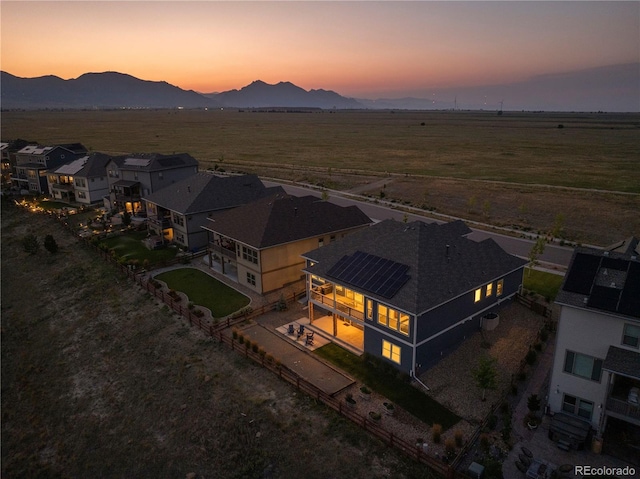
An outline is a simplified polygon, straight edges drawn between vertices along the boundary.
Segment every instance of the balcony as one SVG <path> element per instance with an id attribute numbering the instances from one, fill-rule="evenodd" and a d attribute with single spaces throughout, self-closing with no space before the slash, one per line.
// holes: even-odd
<path id="1" fill-rule="evenodd" d="M 348 303 L 341 301 L 335 301 L 333 298 L 333 292 L 327 288 L 327 284 L 310 291 L 311 299 L 317 303 L 328 307 L 342 314 L 352 318 L 364 321 L 364 310 L 359 310 L 355 303 L 348 304 Z"/>
<path id="2" fill-rule="evenodd" d="M 607 413 L 614 417 L 628 421 L 640 426 L 640 408 L 638 405 L 634 405 L 625 400 L 610 396 L 607 398 L 606 407 Z"/>
<path id="3" fill-rule="evenodd" d="M 235 262 L 237 260 L 237 256 L 236 252 L 235 245 L 222 245 L 218 243 L 214 242 L 209 242 L 209 250 L 220 255 Z"/>
<path id="4" fill-rule="evenodd" d="M 171 228 L 171 222 L 169 217 L 154 217 L 150 216 L 149 218 L 148 216 L 148 224 L 152 227 L 163 230 Z"/>

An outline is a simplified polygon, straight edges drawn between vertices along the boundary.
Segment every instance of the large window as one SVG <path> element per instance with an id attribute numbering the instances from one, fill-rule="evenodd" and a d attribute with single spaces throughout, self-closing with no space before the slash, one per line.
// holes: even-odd
<path id="1" fill-rule="evenodd" d="M 564 394 L 563 401 L 562 410 L 568 413 L 577 415 L 591 421 L 593 410 L 593 403 L 567 394 Z"/>
<path id="2" fill-rule="evenodd" d="M 475 290 L 475 298 L 474 302 L 476 302 L 476 303 L 480 301 L 482 296 L 482 288 L 479 288 Z"/>
<path id="3" fill-rule="evenodd" d="M 496 291 L 496 296 L 501 296 L 503 293 L 503 285 L 504 281 L 505 280 L 501 279 L 497 282 Z"/>
<path id="4" fill-rule="evenodd" d="M 386 340 L 382 340 L 382 356 L 398 364 L 401 364 L 401 348 L 398 346 Z"/>
<path id="5" fill-rule="evenodd" d="M 486 297 L 488 297 L 492 295 L 493 291 L 493 283 L 488 283 L 486 287 Z"/>
<path id="6" fill-rule="evenodd" d="M 258 264 L 258 253 L 257 251 L 252 249 L 245 246 L 242 246 L 242 258 L 247 261 L 251 262 L 255 264 Z"/>
<path id="7" fill-rule="evenodd" d="M 600 382 L 602 367 L 602 360 L 586 355 L 567 350 L 565 358 L 564 371 L 581 377 L 595 381 Z"/>
<path id="8" fill-rule="evenodd" d="M 622 344 L 633 347 L 638 348 L 640 344 L 640 326 L 635 325 L 631 324 L 625 324 L 624 328 Z"/>
<path id="9" fill-rule="evenodd" d="M 409 336 L 409 315 L 380 304 L 378 306 L 378 323 L 396 331 L 398 331 L 405 335 Z"/>

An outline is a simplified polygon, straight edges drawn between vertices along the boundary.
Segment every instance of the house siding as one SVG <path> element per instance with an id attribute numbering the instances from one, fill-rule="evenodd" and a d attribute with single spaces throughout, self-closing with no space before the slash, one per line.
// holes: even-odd
<path id="1" fill-rule="evenodd" d="M 364 344 L 364 351 L 383 360 L 388 362 L 403 372 L 408 374 L 412 371 L 413 357 L 413 346 L 402 341 L 389 330 L 389 332 L 383 332 L 371 326 L 369 321 L 365 321 Z M 382 353 L 383 345 L 383 339 L 400 348 L 400 364 L 383 357 Z"/>
<path id="2" fill-rule="evenodd" d="M 610 374 L 603 370 L 599 383 L 564 371 L 564 364 L 567 350 L 605 360 L 610 345 L 625 348 L 621 343 L 623 334 L 624 320 L 592 311 L 563 306 L 561 311 L 556 338 L 556 345 L 551 380 L 549 384 L 549 408 L 553 413 L 562 411 L 562 401 L 565 393 L 594 403 L 594 407 L 591 422 L 595 430 L 599 429 L 600 414 L 603 410 L 597 406 L 606 403 L 607 387 Z M 634 351 L 638 349 L 627 348 Z"/>

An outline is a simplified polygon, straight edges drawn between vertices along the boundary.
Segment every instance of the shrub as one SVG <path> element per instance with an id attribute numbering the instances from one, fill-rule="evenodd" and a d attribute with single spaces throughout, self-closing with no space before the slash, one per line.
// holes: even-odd
<path id="1" fill-rule="evenodd" d="M 258 353 L 259 349 L 259 346 L 257 342 L 255 341 L 254 340 L 251 344 L 251 348 L 254 353 Z"/>
<path id="2" fill-rule="evenodd" d="M 452 438 L 448 438 L 445 442 L 445 452 L 449 458 L 450 457 L 451 457 L 455 454 L 456 444 L 455 440 Z"/>
<path id="3" fill-rule="evenodd" d="M 535 363 L 537 356 L 537 354 L 535 350 L 529 350 L 525 358 L 526 363 L 530 365 L 532 365 Z"/>
<path id="4" fill-rule="evenodd" d="M 270 354 L 266 354 L 265 358 L 268 363 L 273 363 L 274 361 L 274 357 Z"/>
<path id="5" fill-rule="evenodd" d="M 238 336 L 238 332 L 235 328 L 232 332 L 232 338 L 235 340 L 237 340 Z"/>
<path id="6" fill-rule="evenodd" d="M 434 443 L 439 444 L 441 440 L 442 429 L 443 431 L 442 425 L 438 424 L 434 424 L 432 430 L 432 439 Z"/>
<path id="7" fill-rule="evenodd" d="M 455 443 L 457 447 L 462 447 L 463 443 L 463 435 L 461 431 L 455 431 L 454 436 Z"/>
<path id="8" fill-rule="evenodd" d="M 45 236 L 44 242 L 44 246 L 51 254 L 55 254 L 58 250 L 58 246 L 55 240 L 51 234 Z"/>
<path id="9" fill-rule="evenodd" d="M 491 415 L 488 420 L 487 425 L 491 431 L 492 430 L 495 429 L 496 426 L 498 421 L 498 417 L 495 415 Z"/>
<path id="10" fill-rule="evenodd" d="M 36 236 L 32 234 L 28 234 L 23 238 L 22 243 L 25 252 L 31 255 L 36 254 L 39 250 L 40 245 Z"/>
<path id="11" fill-rule="evenodd" d="M 540 340 L 544 342 L 547 341 L 548 337 L 548 332 L 546 328 L 546 327 L 540 330 Z"/>
<path id="12" fill-rule="evenodd" d="M 523 381 L 526 380 L 526 372 L 522 371 L 520 371 L 517 376 L 517 378 L 519 381 Z"/>
<path id="13" fill-rule="evenodd" d="M 488 434 L 484 433 L 483 432 L 480 436 L 479 441 L 481 449 L 485 452 L 488 452 L 490 443 Z"/>
<path id="14" fill-rule="evenodd" d="M 238 335 L 238 340 L 239 344 L 244 344 L 245 340 L 244 335 L 240 333 Z"/>
<path id="15" fill-rule="evenodd" d="M 534 349 L 535 351 L 540 352 L 542 349 L 542 343 L 538 341 L 534 345 Z"/>

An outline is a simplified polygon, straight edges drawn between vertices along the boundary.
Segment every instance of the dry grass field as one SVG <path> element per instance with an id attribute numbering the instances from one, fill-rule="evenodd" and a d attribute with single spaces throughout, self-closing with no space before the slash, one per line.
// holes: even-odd
<path id="1" fill-rule="evenodd" d="M 549 231 L 558 215 L 563 215 L 564 237 L 574 242 L 605 245 L 631 234 L 640 234 L 640 114 L 539 113 L 506 112 L 500 117 L 494 112 L 374 111 L 337 111 L 277 112 L 224 110 L 158 110 L 2 112 L 2 140 L 24 138 L 45 144 L 79 141 L 92 150 L 113 153 L 150 152 L 188 152 L 200 161 L 202 169 L 215 167 L 316 184 L 343 191 L 359 187 L 372 196 L 380 196 L 381 188 L 366 189 L 366 185 L 387 177 L 393 178 L 384 191 L 387 199 L 465 218 L 536 231 Z"/>
<path id="2" fill-rule="evenodd" d="M 424 467 L 405 460 L 363 431 L 289 386 L 279 378 L 205 336 L 162 307 L 82 246 L 49 217 L 2 206 L 2 295 L 1 364 L 2 396 L 1 477 L 6 478 L 257 478 L 326 477 L 339 478 L 430 478 Z M 41 238 L 51 233 L 61 249 L 54 256 L 42 248 L 33 257 L 23 251 L 21 240 L 29 232 Z"/>

